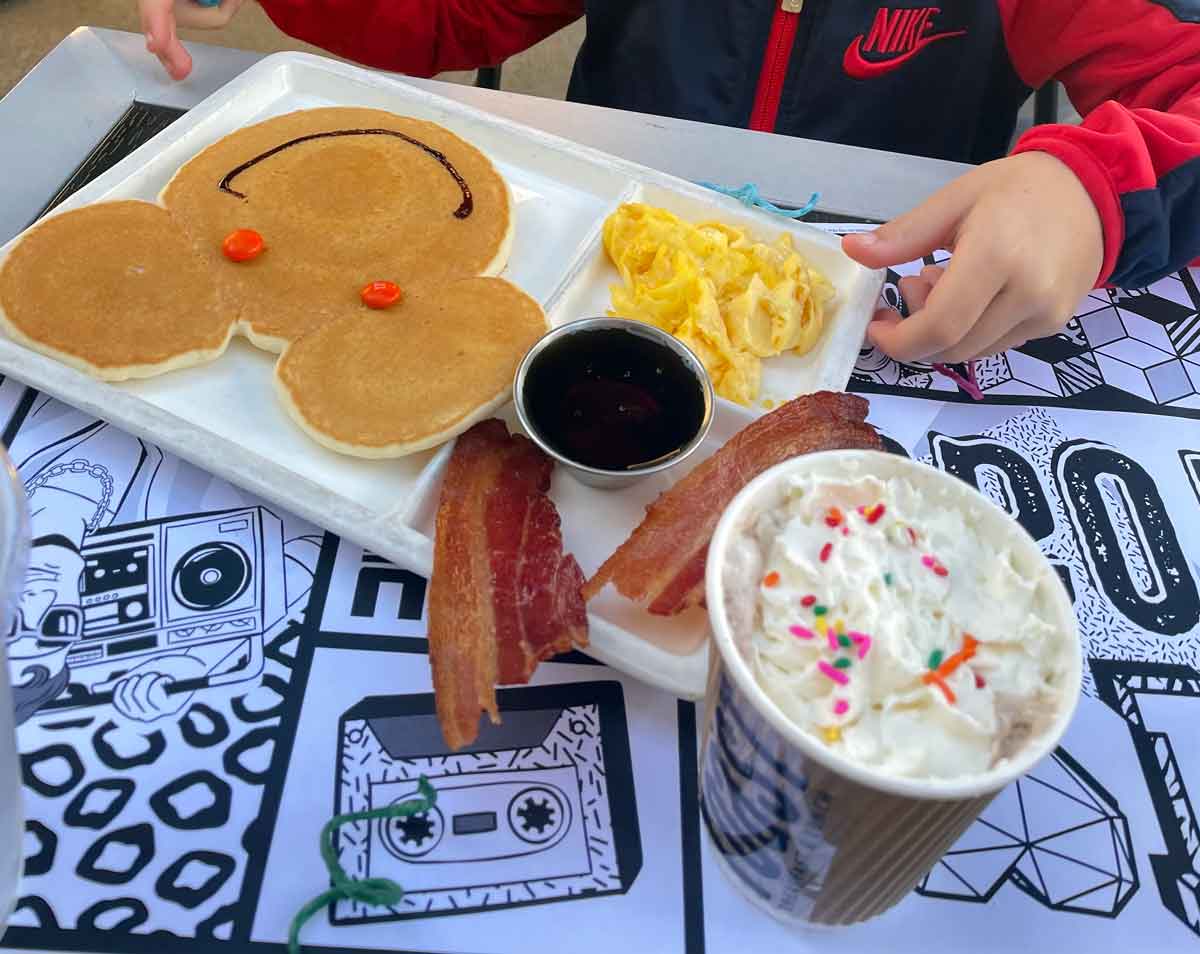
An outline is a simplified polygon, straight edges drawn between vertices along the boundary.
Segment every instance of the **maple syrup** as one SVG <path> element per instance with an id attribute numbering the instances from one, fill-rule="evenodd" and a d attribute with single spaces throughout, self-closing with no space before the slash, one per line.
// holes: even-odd
<path id="1" fill-rule="evenodd" d="M 524 407 L 541 438 L 563 457 L 588 467 L 611 471 L 633 470 L 669 461 L 687 448 L 703 425 L 706 413 L 705 387 L 683 357 L 653 338 L 617 328 L 596 328 L 565 335 L 546 346 L 530 363 L 524 382 Z"/>

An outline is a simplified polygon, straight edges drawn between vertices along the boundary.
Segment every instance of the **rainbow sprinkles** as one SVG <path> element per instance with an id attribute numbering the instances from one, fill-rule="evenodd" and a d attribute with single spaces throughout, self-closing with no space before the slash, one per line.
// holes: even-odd
<path id="1" fill-rule="evenodd" d="M 831 606 L 836 604 L 836 599 L 824 599 L 816 593 L 805 593 L 798 601 L 800 608 L 809 612 L 812 618 L 789 624 L 788 634 L 808 643 L 824 635 L 827 654 L 812 664 L 817 672 L 837 688 L 851 686 L 855 662 L 865 662 L 872 647 L 872 636 L 867 632 L 847 628 L 843 617 L 828 621 Z M 889 511 L 884 501 L 871 504 L 859 506 L 848 513 L 838 506 L 831 506 L 824 512 L 821 523 L 835 538 L 821 541 L 816 556 L 817 565 L 828 565 L 834 556 L 838 536 L 851 536 L 851 517 L 856 515 L 866 527 L 876 528 L 892 540 L 898 532 L 911 550 L 925 537 L 918 530 L 898 520 L 890 527 L 883 523 Z M 970 633 L 963 633 L 961 647 L 949 655 L 943 647 L 929 651 L 926 670 L 917 680 L 951 706 L 957 705 L 958 696 L 947 681 L 958 668 L 975 657 L 979 643 Z M 917 559 L 922 568 L 943 579 L 950 576 L 949 568 L 933 553 L 921 553 Z M 830 698 L 831 714 L 844 725 L 853 715 L 854 704 L 844 696 Z M 780 569 L 772 569 L 762 577 L 761 587 L 773 590 L 779 587 L 786 577 Z M 888 589 L 896 586 L 899 566 L 885 570 L 879 577 Z M 827 726 L 822 735 L 831 744 L 843 740 L 841 730 L 830 734 Z M 973 683 L 977 690 L 984 690 L 988 684 L 982 674 L 974 673 Z M 945 615 L 938 608 L 932 615 L 939 622 Z"/>
<path id="2" fill-rule="evenodd" d="M 749 587 L 770 575 L 776 585 L 755 587 L 751 661 L 757 682 L 786 718 L 843 756 L 908 777 L 952 777 L 988 769 L 1052 710 L 1066 650 L 1048 601 L 1054 581 L 1036 561 L 1017 557 L 986 517 L 931 497 L 920 474 L 881 477 L 848 464 L 790 474 L 779 503 L 743 529 L 759 553 Z"/>

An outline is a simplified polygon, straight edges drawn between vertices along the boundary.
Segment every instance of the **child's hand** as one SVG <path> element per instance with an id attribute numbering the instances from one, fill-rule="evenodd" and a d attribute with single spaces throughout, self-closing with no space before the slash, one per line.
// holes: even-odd
<path id="1" fill-rule="evenodd" d="M 221 0 L 219 6 L 203 6 L 191 0 L 139 0 L 138 4 L 147 50 L 156 55 L 169 75 L 176 80 L 183 80 L 192 70 L 192 59 L 177 35 L 177 27 L 218 29 L 227 25 L 245 0 Z"/>
<path id="2" fill-rule="evenodd" d="M 879 268 L 915 260 L 941 247 L 955 252 L 947 268 L 929 267 L 900 283 L 911 317 L 903 320 L 891 309 L 879 309 L 867 332 L 873 343 L 896 360 L 958 362 L 998 352 L 1059 331 L 1098 278 L 1104 250 L 1100 218 L 1088 193 L 1068 166 L 1046 153 L 1030 152 L 989 163 L 962 176 L 913 210 L 870 233 L 849 235 L 842 240 L 845 253 L 868 267 Z"/>

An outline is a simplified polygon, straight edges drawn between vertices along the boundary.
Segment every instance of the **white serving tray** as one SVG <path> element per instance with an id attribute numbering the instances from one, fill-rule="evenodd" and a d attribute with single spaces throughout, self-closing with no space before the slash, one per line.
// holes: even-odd
<path id="1" fill-rule="evenodd" d="M 821 230 L 751 210 L 709 190 L 420 90 L 403 81 L 306 54 L 284 53 L 265 58 L 58 207 L 53 214 L 103 199 L 140 198 L 153 201 L 178 167 L 207 145 L 245 125 L 293 110 L 330 105 L 375 107 L 442 123 L 487 153 L 513 188 L 517 235 L 505 275 L 543 304 L 553 324 L 607 312 L 609 285 L 618 279 L 599 243 L 603 219 L 622 201 L 646 201 L 694 221 L 712 218 L 748 227 L 764 238 L 791 231 L 797 249 L 823 270 L 837 288 L 838 305 L 820 345 L 805 357 L 785 356 L 765 362 L 762 398 L 776 401 L 819 389 L 844 389 L 883 282 L 883 273 L 862 268 L 841 253 L 838 239 Z M 406 568 L 428 575 L 432 569 L 432 520 L 450 445 L 395 461 L 368 461 L 339 455 L 312 442 L 292 423 L 273 395 L 271 375 L 275 358 L 238 339 L 218 362 L 146 380 L 108 385 L 0 336 L 0 370 L 83 410 L 105 419 Z M 707 669 L 707 619 L 698 609 L 667 620 L 651 616 L 620 598 L 610 588 L 590 605 L 592 655 L 679 696 L 701 697 Z M 589 575 L 640 521 L 644 505 L 682 473 L 682 468 L 618 493 L 592 490 L 557 471 L 551 492 L 563 519 L 566 546 Z M 720 401 L 710 439 L 691 463 L 698 462 L 759 413 Z M 510 408 L 501 414 L 516 429 Z"/>

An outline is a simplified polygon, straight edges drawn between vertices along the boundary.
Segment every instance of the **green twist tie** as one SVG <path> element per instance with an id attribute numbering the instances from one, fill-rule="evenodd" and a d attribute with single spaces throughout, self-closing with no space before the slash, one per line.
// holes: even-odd
<path id="1" fill-rule="evenodd" d="M 300 954 L 299 934 L 305 923 L 327 905 L 341 899 L 356 900 L 366 905 L 392 907 L 399 903 L 405 893 L 399 884 L 387 878 L 370 878 L 358 880 L 351 878 L 339 864 L 334 846 L 334 834 L 342 825 L 355 822 L 398 818 L 426 812 L 436 804 L 436 792 L 423 774 L 418 781 L 418 796 L 400 803 L 377 809 L 337 815 L 326 822 L 321 831 L 319 845 L 321 856 L 332 882 L 332 887 L 311 900 L 300 909 L 291 922 L 288 944 L 290 954 Z"/>

